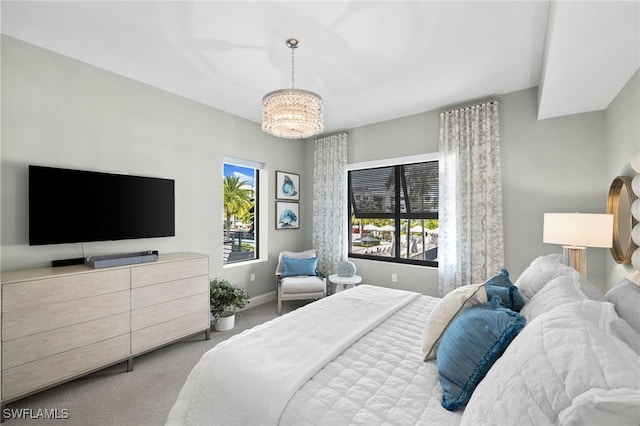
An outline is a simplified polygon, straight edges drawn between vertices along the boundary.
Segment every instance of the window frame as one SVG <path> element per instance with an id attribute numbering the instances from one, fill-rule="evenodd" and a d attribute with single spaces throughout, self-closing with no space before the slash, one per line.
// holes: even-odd
<path id="1" fill-rule="evenodd" d="M 362 163 L 348 165 L 347 194 L 347 219 L 348 257 L 352 258 L 402 264 L 432 267 L 438 267 L 438 261 L 409 259 L 400 257 L 400 224 L 402 220 L 431 220 L 439 218 L 439 209 L 433 212 L 410 213 L 410 206 L 406 204 L 406 212 L 402 214 L 402 200 L 409 203 L 409 197 L 401 197 L 401 190 L 404 195 L 408 195 L 406 176 L 401 171 L 404 166 L 420 163 L 439 161 L 438 153 L 429 154 Z M 352 253 L 352 229 L 355 224 L 352 220 L 355 214 L 352 206 L 355 201 L 352 186 L 352 171 L 374 169 L 376 168 L 394 168 L 394 207 L 393 212 L 385 213 L 358 213 L 358 219 L 392 219 L 396 224 L 394 233 L 395 257 Z"/>
<path id="2" fill-rule="evenodd" d="M 225 177 L 224 168 L 226 164 L 239 167 L 254 169 L 253 200 L 253 234 L 254 246 L 253 257 L 245 259 L 241 259 L 229 262 L 223 258 L 222 264 L 223 268 L 246 264 L 260 260 L 260 247 L 261 243 L 260 232 L 260 211 L 261 175 L 264 170 L 264 165 L 253 161 L 240 159 L 229 157 L 224 157 L 222 167 L 223 171 L 222 175 L 223 181 L 223 193 L 224 191 L 224 181 Z M 223 251 L 225 242 L 225 230 L 223 224 Z M 222 209 L 224 218 L 225 205 L 224 207 L 224 193 L 223 196 L 223 204 Z"/>

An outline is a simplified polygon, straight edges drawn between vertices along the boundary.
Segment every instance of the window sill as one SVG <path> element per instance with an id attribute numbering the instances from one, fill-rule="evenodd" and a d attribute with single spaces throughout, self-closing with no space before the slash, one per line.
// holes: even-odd
<path id="1" fill-rule="evenodd" d="M 253 259 L 255 260 L 250 260 L 231 263 L 225 264 L 223 264 L 223 269 L 240 267 L 241 266 L 253 265 L 255 264 L 262 263 L 268 261 L 265 259 Z"/>

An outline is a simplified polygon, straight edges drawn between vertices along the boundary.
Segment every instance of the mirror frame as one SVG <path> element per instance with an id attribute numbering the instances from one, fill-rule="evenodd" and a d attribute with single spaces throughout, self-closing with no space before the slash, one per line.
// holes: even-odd
<path id="1" fill-rule="evenodd" d="M 631 237 L 631 231 L 636 222 L 629 211 L 629 231 L 628 235 L 620 235 L 619 228 L 620 219 L 619 210 L 621 202 L 625 202 L 631 205 L 637 198 L 632 189 L 632 178 L 627 176 L 618 176 L 612 181 L 609 191 L 607 201 L 607 213 L 613 215 L 613 243 L 610 251 L 616 263 L 623 264 L 630 264 L 633 253 L 638 247 L 633 241 Z M 626 189 L 627 199 L 621 200 L 621 195 L 623 188 Z"/>

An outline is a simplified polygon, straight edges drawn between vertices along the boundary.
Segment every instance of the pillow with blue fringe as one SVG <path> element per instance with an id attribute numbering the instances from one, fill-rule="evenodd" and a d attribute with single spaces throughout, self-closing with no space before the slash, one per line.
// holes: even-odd
<path id="1" fill-rule="evenodd" d="M 524 305 L 524 300 L 519 293 L 518 288 L 510 281 L 508 269 L 502 268 L 497 274 L 491 277 L 484 282 L 488 300 L 492 300 L 493 296 L 499 296 L 501 306 L 519 312 Z"/>
<path id="2" fill-rule="evenodd" d="M 460 313 L 446 329 L 438 347 L 436 360 L 439 377 L 439 381 L 443 391 L 441 403 L 444 408 L 450 411 L 454 411 L 464 407 L 469 400 L 478 383 L 482 380 L 491 367 L 526 324 L 525 317 L 513 311 L 500 306 L 499 297 L 494 296 L 490 302 L 473 306 Z"/>
<path id="3" fill-rule="evenodd" d="M 496 286 L 507 287 L 514 284 L 510 280 L 509 276 L 509 272 L 503 267 L 497 274 L 491 277 L 484 282 L 485 285 L 491 285 Z"/>
<path id="4" fill-rule="evenodd" d="M 524 307 L 524 301 L 522 297 L 519 293 L 518 288 L 514 285 L 510 285 L 505 287 L 494 285 L 485 284 L 485 288 L 488 300 L 492 300 L 495 295 L 500 299 L 500 305 L 511 310 L 518 312 Z"/>

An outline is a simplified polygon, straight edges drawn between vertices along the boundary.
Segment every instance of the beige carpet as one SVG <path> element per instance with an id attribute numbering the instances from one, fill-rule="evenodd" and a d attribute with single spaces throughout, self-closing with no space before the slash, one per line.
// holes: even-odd
<path id="1" fill-rule="evenodd" d="M 6 425 L 25 425 L 104 426 L 163 425 L 190 371 L 204 353 L 217 344 L 233 335 L 278 316 L 276 302 L 272 301 L 237 313 L 235 329 L 224 332 L 211 331 L 211 340 L 205 342 L 203 333 L 135 358 L 133 372 L 126 373 L 126 363 L 122 363 L 9 404 L 4 408 L 14 414 L 28 417 L 20 419 L 15 418 L 4 420 Z M 305 303 L 284 302 L 283 313 Z M 44 410 L 49 414 L 57 415 L 59 419 L 42 419 Z"/>

